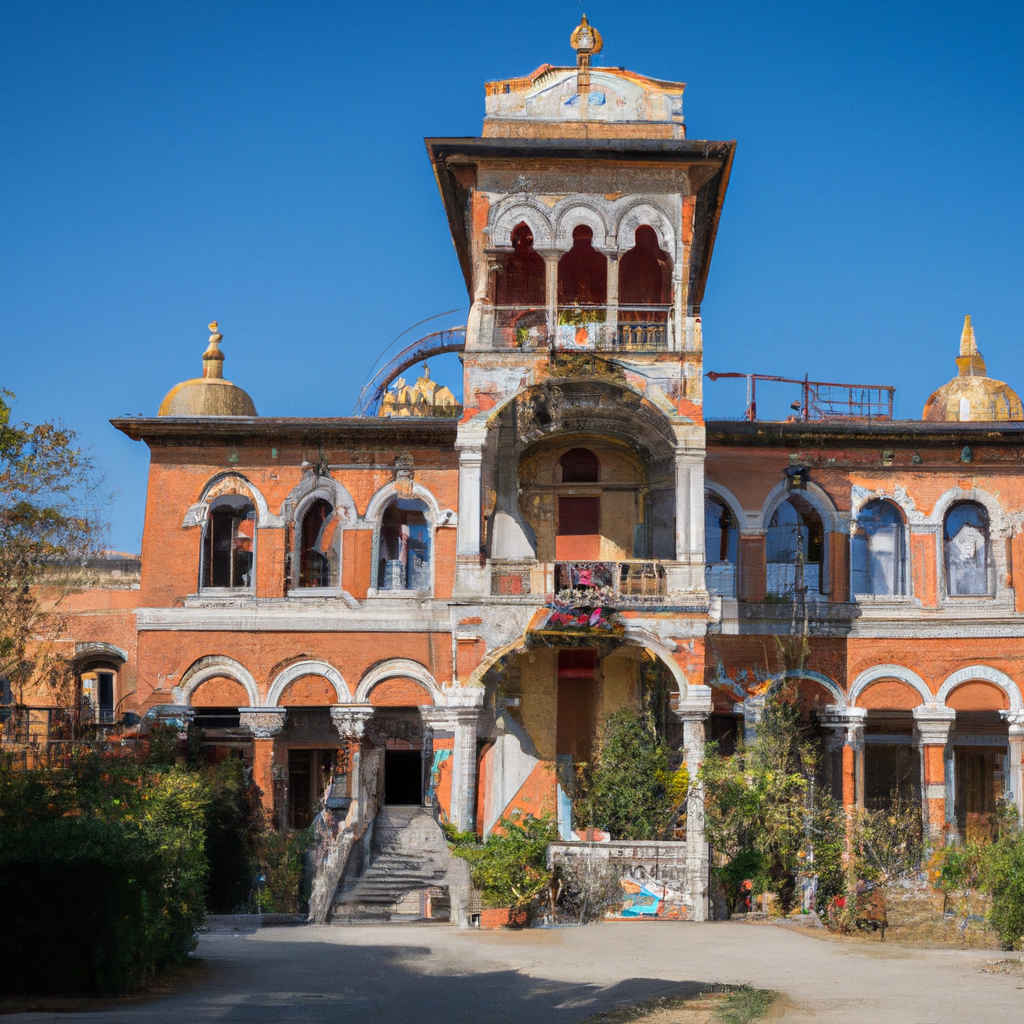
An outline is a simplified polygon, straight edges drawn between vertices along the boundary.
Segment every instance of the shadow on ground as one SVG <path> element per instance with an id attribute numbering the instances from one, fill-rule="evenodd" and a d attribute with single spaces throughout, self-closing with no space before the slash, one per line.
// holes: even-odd
<path id="1" fill-rule="evenodd" d="M 634 977 L 606 987 L 534 977 L 509 969 L 488 970 L 486 963 L 461 964 L 439 956 L 427 946 L 359 946 L 320 942 L 247 940 L 241 935 L 210 935 L 203 940 L 198 954 L 203 958 L 205 979 L 167 997 L 56 1014 L 19 1014 L 17 1020 L 144 1022 L 150 1024 L 184 1021 L 191 1024 L 214 1020 L 228 1024 L 275 1024 L 362 1021 L 407 1021 L 419 1024 L 492 1021 L 510 1024 L 574 1024 L 596 1013 L 666 995 L 697 996 L 709 984 Z"/>

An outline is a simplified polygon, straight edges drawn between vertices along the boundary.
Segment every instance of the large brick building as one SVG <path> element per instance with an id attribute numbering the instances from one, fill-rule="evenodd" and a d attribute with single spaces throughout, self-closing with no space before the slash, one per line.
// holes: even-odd
<path id="1" fill-rule="evenodd" d="M 695 769 L 708 733 L 724 743 L 756 722 L 767 686 L 786 675 L 797 683 L 824 741 L 833 789 L 850 805 L 885 801 L 895 787 L 919 797 L 932 834 L 963 828 L 1008 793 L 1021 807 L 1024 653 L 1022 404 L 1010 387 L 988 378 L 969 323 L 964 328 L 957 376 L 930 398 L 922 421 L 893 421 L 890 393 L 802 383 L 788 418 L 759 420 L 753 395 L 743 419 L 704 422 L 701 306 L 735 144 L 686 138 L 680 84 L 590 64 L 601 38 L 585 21 L 572 36 L 578 63 L 487 85 L 483 136 L 426 140 L 472 306 L 466 329 L 429 337 L 392 363 L 356 418 L 319 419 L 260 417 L 244 391 L 224 380 L 216 323 L 201 377 L 172 389 L 156 417 L 113 420 L 114 426 L 152 450 L 139 588 L 80 594 L 76 654 L 84 671 L 105 673 L 109 707 L 193 724 L 216 757 L 240 751 L 280 820 L 305 825 L 331 778 L 337 750 L 377 751 L 386 802 L 432 804 L 457 825 L 485 832 L 512 810 L 554 813 L 566 839 L 572 835 L 564 766 L 590 753 L 601 716 L 661 686 L 670 734 Z M 688 914 L 706 916 L 707 852 L 699 787 L 691 786 L 687 827 Z M 410 388 L 398 376 L 427 355 L 459 349 L 464 365 L 462 407 L 426 377 Z M 807 634 L 810 654 L 792 663 L 776 636 Z"/>

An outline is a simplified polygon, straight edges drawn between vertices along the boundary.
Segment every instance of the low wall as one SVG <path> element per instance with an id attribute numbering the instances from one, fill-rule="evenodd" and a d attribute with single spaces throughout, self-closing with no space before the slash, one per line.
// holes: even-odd
<path id="1" fill-rule="evenodd" d="M 548 867 L 553 868 L 562 862 L 583 858 L 605 861 L 620 874 L 623 893 L 623 903 L 607 913 L 606 917 L 625 920 L 661 918 L 668 919 L 700 919 L 695 913 L 694 895 L 690 889 L 688 869 L 689 850 L 685 842 L 661 841 L 614 841 L 610 842 L 561 842 L 550 844 L 547 853 Z"/>

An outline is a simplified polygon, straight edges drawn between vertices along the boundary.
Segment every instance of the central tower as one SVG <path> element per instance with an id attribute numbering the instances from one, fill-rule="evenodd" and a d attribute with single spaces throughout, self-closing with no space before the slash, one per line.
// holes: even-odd
<path id="1" fill-rule="evenodd" d="M 459 434 L 461 469 L 458 592 L 466 596 L 488 592 L 486 560 L 553 560 L 565 553 L 663 559 L 672 591 L 703 592 L 703 457 L 701 303 L 735 143 L 687 140 L 682 111 L 684 85 L 593 64 L 604 43 L 585 17 L 571 36 L 577 66 L 542 66 L 528 76 L 488 83 L 482 137 L 426 140 L 471 300 L 464 359 L 464 415 Z M 560 523 L 558 509 L 538 495 L 534 511 L 523 507 L 522 454 L 539 439 L 557 435 L 582 442 L 595 434 L 633 450 L 645 464 L 629 520 L 591 526 L 604 541 L 559 545 L 556 539 L 580 524 Z M 554 546 L 545 538 L 553 524 Z"/>

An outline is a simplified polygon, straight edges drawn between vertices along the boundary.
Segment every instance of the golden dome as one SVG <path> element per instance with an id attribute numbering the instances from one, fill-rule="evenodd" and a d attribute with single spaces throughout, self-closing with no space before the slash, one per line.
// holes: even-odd
<path id="1" fill-rule="evenodd" d="M 193 417 L 216 416 L 235 416 L 254 417 L 258 415 L 251 397 L 242 389 L 222 378 L 224 357 L 219 348 L 222 335 L 217 333 L 218 323 L 213 321 L 209 326 L 211 333 L 208 347 L 203 356 L 203 376 L 180 383 L 170 390 L 162 401 L 158 411 L 158 416 L 182 416 Z"/>
<path id="2" fill-rule="evenodd" d="M 1024 406 L 1016 392 L 1005 383 L 986 376 L 985 362 L 977 346 L 969 314 L 965 319 L 957 362 L 959 375 L 935 391 L 926 402 L 922 416 L 924 421 L 993 421 L 1024 420 Z"/>

